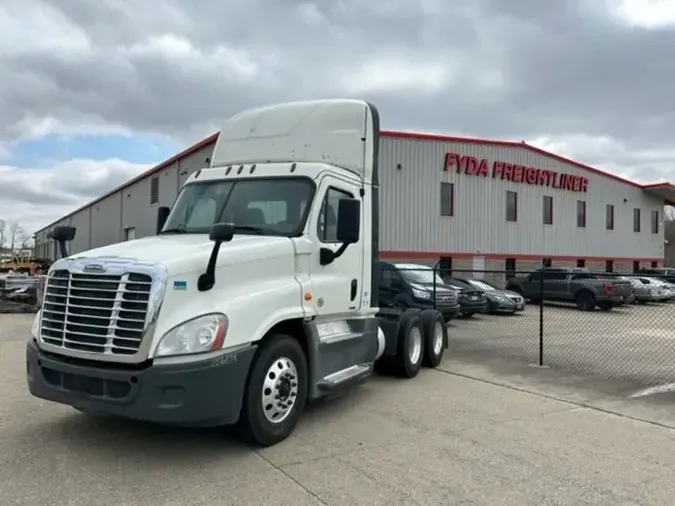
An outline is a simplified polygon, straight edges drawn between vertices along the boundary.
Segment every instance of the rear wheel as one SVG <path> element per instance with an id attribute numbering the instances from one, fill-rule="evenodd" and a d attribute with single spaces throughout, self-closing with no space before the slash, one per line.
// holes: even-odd
<path id="1" fill-rule="evenodd" d="M 288 335 L 276 334 L 262 344 L 254 360 L 246 386 L 240 417 L 237 428 L 241 438 L 252 444 L 263 446 L 271 446 L 287 438 L 296 426 L 304 408 L 307 396 L 307 363 L 304 351 L 298 341 Z"/>
<path id="2" fill-rule="evenodd" d="M 426 310 L 421 313 L 424 335 L 424 352 L 422 364 L 427 367 L 434 368 L 438 366 L 442 361 L 447 341 L 447 326 L 441 313 L 435 310 Z"/>
<path id="3" fill-rule="evenodd" d="M 422 320 L 418 311 L 412 310 L 408 310 L 403 313 L 400 324 L 397 355 L 394 358 L 394 370 L 397 376 L 408 378 L 416 377 L 421 367 L 424 350 L 424 332 Z"/>
<path id="4" fill-rule="evenodd" d="M 575 299 L 577 308 L 583 311 L 591 311 L 595 309 L 596 303 L 595 298 L 592 293 L 586 291 L 582 291 L 576 295 Z"/>

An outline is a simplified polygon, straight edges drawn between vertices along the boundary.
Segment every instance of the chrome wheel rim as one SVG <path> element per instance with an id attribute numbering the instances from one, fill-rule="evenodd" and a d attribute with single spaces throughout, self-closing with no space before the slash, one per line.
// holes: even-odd
<path id="1" fill-rule="evenodd" d="M 433 351 L 436 356 L 440 355 L 443 345 L 443 325 L 438 321 L 434 327 L 433 340 Z"/>
<path id="2" fill-rule="evenodd" d="M 288 418 L 297 400 L 298 388 L 298 377 L 297 368 L 293 361 L 286 357 L 281 357 L 274 361 L 268 370 L 265 377 L 262 388 L 262 407 L 264 415 L 269 422 L 277 424 L 282 422 Z"/>
<path id="3" fill-rule="evenodd" d="M 417 364 L 419 360 L 421 355 L 422 343 L 422 335 L 420 330 L 418 327 L 414 327 L 411 331 L 410 335 L 409 354 L 410 362 L 413 364 Z"/>

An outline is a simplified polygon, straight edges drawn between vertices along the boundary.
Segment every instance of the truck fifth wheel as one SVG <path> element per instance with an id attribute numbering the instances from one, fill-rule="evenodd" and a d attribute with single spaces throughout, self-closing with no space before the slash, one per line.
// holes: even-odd
<path id="1" fill-rule="evenodd" d="M 375 106 L 359 100 L 325 100 L 281 104 L 244 111 L 225 122 L 209 166 L 191 175 L 171 208 L 158 209 L 157 235 L 67 256 L 66 243 L 74 238 L 74 228 L 58 226 L 52 233 L 63 255 L 49 270 L 42 306 L 33 323 L 26 354 L 28 387 L 34 396 L 69 405 L 85 413 L 117 416 L 165 424 L 199 427 L 235 424 L 244 440 L 267 447 L 283 440 L 293 431 L 307 403 L 365 380 L 374 370 L 413 379 L 422 365 L 438 367 L 447 346 L 447 328 L 439 311 L 401 311 L 378 307 L 378 172 L 379 118 Z"/>

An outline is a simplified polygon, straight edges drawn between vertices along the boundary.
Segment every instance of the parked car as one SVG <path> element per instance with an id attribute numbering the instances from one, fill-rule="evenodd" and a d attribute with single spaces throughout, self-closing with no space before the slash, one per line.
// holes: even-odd
<path id="1" fill-rule="evenodd" d="M 637 274 L 642 277 L 654 278 L 672 283 L 675 283 L 675 269 L 671 268 L 667 268 L 643 268 L 639 270 Z"/>
<path id="2" fill-rule="evenodd" d="M 441 312 L 446 320 L 457 317 L 460 313 L 460 305 L 456 291 L 448 286 L 433 268 L 428 266 L 408 263 L 401 263 L 379 262 L 378 267 L 380 300 L 382 305 L 403 309 L 412 308 L 423 309 L 436 308 Z"/>
<path id="3" fill-rule="evenodd" d="M 673 298 L 673 293 L 666 285 L 662 280 L 654 278 L 648 277 L 638 277 L 639 281 L 648 286 L 652 295 L 653 301 L 658 302 L 664 302 L 668 300 Z"/>
<path id="4" fill-rule="evenodd" d="M 656 300 L 656 289 L 652 288 L 635 277 L 627 277 L 634 291 L 635 296 L 633 302 L 635 304 L 645 304 Z"/>
<path id="5" fill-rule="evenodd" d="M 481 291 L 485 294 L 487 301 L 487 313 L 508 313 L 512 314 L 516 312 L 523 311 L 525 306 L 525 302 L 524 297 L 517 293 L 509 290 L 500 289 L 485 280 L 468 278 L 452 278 L 467 284 L 473 288 Z"/>
<path id="6" fill-rule="evenodd" d="M 475 288 L 470 285 L 455 278 L 445 278 L 445 280 L 448 286 L 457 292 L 460 308 L 461 315 L 467 318 L 471 317 L 477 313 L 483 313 L 487 312 L 488 306 L 488 301 L 484 292 Z"/>
<path id="7" fill-rule="evenodd" d="M 631 295 L 631 284 L 627 281 L 603 279 L 583 268 L 542 268 L 525 277 L 516 277 L 508 280 L 506 289 L 516 292 L 534 302 L 545 301 L 568 302 L 575 303 L 580 310 L 591 311 L 598 307 L 606 312 L 623 303 Z"/>

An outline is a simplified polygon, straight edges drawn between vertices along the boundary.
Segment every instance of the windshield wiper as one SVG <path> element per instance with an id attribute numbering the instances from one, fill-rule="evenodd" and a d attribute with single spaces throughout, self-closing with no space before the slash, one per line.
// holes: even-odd
<path id="1" fill-rule="evenodd" d="M 262 228 L 254 226 L 246 225 L 234 225 L 234 230 L 235 232 L 239 231 L 250 232 L 254 233 L 258 235 L 264 235 L 264 232 Z"/>
<path id="2" fill-rule="evenodd" d="M 179 226 L 162 230 L 159 234 L 167 234 L 172 233 L 179 234 L 183 234 L 187 233 L 185 225 L 179 225 Z"/>

